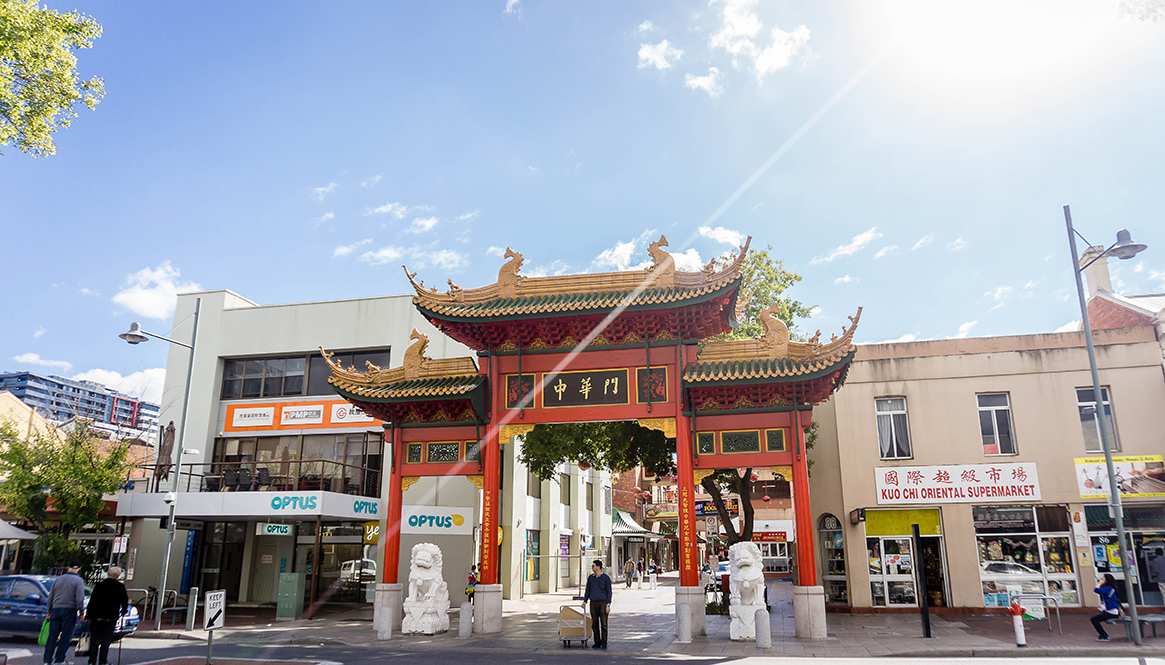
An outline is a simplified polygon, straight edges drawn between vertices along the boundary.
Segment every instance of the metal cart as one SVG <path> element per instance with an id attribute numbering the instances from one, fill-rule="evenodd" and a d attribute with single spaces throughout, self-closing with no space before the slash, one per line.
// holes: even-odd
<path id="1" fill-rule="evenodd" d="M 591 623 L 587 613 L 571 606 L 562 605 L 558 617 L 558 630 L 559 638 L 563 643 L 564 648 L 570 646 L 571 642 L 578 641 L 584 648 L 592 637 Z"/>

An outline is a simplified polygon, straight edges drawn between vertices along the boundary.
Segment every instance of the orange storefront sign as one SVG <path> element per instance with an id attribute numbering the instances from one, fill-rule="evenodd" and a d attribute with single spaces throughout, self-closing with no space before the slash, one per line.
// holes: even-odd
<path id="1" fill-rule="evenodd" d="M 382 425 L 381 421 L 369 416 L 358 408 L 343 400 L 320 400 L 322 401 L 249 404 L 233 404 L 227 406 L 223 431 L 230 432 L 313 429 L 344 427 L 372 427 Z"/>

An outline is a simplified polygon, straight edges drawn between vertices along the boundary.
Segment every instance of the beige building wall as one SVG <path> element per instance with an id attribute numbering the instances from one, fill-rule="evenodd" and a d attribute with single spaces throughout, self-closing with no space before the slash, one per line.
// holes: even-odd
<path id="1" fill-rule="evenodd" d="M 827 511 L 840 518 L 845 534 L 850 601 L 855 608 L 871 606 L 864 523 L 850 525 L 849 511 L 880 508 L 875 489 L 875 467 L 1032 462 L 1037 465 L 1041 497 L 1038 501 L 1011 500 L 937 504 L 922 501 L 912 506 L 884 506 L 896 508 L 940 508 L 950 602 L 953 607 L 983 607 L 972 505 L 1010 503 L 1062 504 L 1080 512 L 1085 504 L 1104 504 L 1103 499 L 1082 500 L 1077 485 L 1074 458 L 1100 454 L 1086 452 L 1075 390 L 1092 386 L 1082 332 L 860 346 L 844 386 L 825 404 L 815 409 L 815 418 L 821 422 L 818 444 L 810 455 L 813 460 L 811 487 L 815 519 Z M 1162 375 L 1161 348 L 1152 327 L 1097 331 L 1095 338 L 1101 381 L 1110 391 L 1121 455 L 1165 453 L 1165 382 Z M 986 456 L 980 435 L 976 394 L 1008 393 L 1018 455 Z M 905 396 L 913 459 L 881 460 L 874 399 Z M 1082 565 L 1079 550 L 1075 559 L 1082 599 L 1091 606 L 1094 577 L 1090 557 Z M 1127 497 L 1126 505 L 1142 500 Z"/>

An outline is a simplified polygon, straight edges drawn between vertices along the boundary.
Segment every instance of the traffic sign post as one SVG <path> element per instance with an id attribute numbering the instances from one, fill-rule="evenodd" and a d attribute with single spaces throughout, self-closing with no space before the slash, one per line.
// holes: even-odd
<path id="1" fill-rule="evenodd" d="M 206 665 L 212 665 L 212 647 L 214 630 L 224 627 L 225 623 L 225 590 L 207 591 L 205 596 L 204 609 L 204 631 L 208 632 Z"/>

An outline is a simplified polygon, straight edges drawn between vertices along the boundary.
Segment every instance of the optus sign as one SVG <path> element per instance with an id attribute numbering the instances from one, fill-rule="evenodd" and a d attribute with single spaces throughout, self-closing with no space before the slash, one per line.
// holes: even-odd
<path id="1" fill-rule="evenodd" d="M 317 509 L 318 505 L 317 497 L 312 495 L 300 496 L 277 495 L 272 498 L 271 503 L 272 510 L 313 510 Z"/>
<path id="2" fill-rule="evenodd" d="M 378 515 L 378 502 L 365 500 L 356 500 L 353 504 L 353 513 L 360 515 Z"/>
<path id="3" fill-rule="evenodd" d="M 401 533 L 428 534 L 465 535 L 472 535 L 474 509 L 470 507 L 419 506 L 402 506 Z"/>

